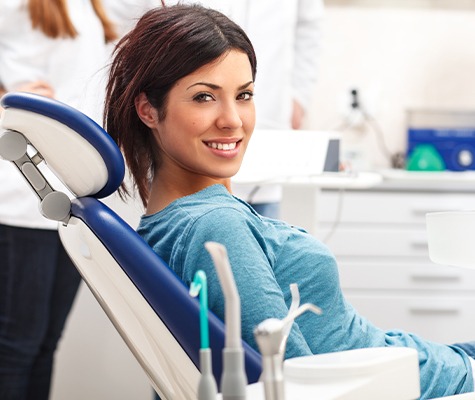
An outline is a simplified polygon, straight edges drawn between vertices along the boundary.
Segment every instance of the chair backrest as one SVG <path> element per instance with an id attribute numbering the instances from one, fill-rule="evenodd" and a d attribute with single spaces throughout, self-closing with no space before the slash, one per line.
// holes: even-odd
<path id="1" fill-rule="evenodd" d="M 113 193 L 121 183 L 124 175 L 124 163 L 121 153 L 109 135 L 96 123 L 80 112 L 62 103 L 39 96 L 23 93 L 9 93 L 1 99 L 5 109 L 0 120 L 0 154 L 14 163 L 40 198 L 40 204 L 46 203 L 44 193 L 39 193 L 37 181 L 41 170 L 42 159 L 72 194 L 68 214 L 60 218 L 59 232 L 65 248 L 88 286 L 149 377 L 153 386 L 163 399 L 196 399 L 199 376 L 199 301 L 188 294 L 188 289 L 167 265 L 129 225 L 98 199 Z M 213 373 L 219 383 L 222 369 L 221 354 L 225 340 L 224 323 L 210 312 L 210 344 L 213 354 Z M 258 380 L 261 370 L 261 359 L 258 353 L 243 342 L 248 380 L 251 384 Z M 18 155 L 16 143 L 26 139 L 27 147 L 24 154 Z M 55 204 L 42 207 L 45 215 L 57 215 L 49 210 Z M 22 168 L 25 162 L 36 169 L 34 173 L 29 172 L 31 168 Z"/>

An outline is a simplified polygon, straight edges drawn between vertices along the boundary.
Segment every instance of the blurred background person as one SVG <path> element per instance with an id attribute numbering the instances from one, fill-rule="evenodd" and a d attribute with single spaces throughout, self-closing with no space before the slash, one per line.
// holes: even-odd
<path id="1" fill-rule="evenodd" d="M 55 351 L 80 282 L 80 276 L 62 247 L 57 232 L 57 223 L 40 216 L 36 198 L 9 161 L 0 160 L 0 396 L 1 400 L 48 399 Z M 110 51 L 109 43 L 127 30 L 138 16 L 147 9 L 161 4 L 160 0 L 111 0 L 107 3 L 100 0 L 3 0 L 0 15 L 0 96 L 10 91 L 26 91 L 57 99 L 82 111 L 98 122 L 102 121 L 103 75 Z"/>

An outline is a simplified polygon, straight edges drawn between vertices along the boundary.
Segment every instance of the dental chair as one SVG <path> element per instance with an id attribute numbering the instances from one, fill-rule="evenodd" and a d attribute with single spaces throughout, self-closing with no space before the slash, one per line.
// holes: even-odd
<path id="1" fill-rule="evenodd" d="M 0 102 L 5 109 L 0 120 L 0 157 L 14 163 L 38 198 L 40 211 L 47 218 L 58 221 L 61 241 L 83 279 L 148 376 L 153 386 L 162 399 L 196 399 L 199 376 L 199 354 L 200 344 L 199 301 L 188 294 L 188 289 L 159 256 L 139 237 L 137 233 L 114 212 L 99 200 L 115 192 L 123 180 L 125 168 L 123 158 L 117 146 L 104 130 L 82 113 L 57 101 L 28 93 L 8 93 Z M 210 347 L 213 355 L 213 371 L 216 381 L 220 382 L 222 367 L 221 353 L 225 343 L 225 331 L 223 322 L 209 312 Z M 249 383 L 257 382 L 261 372 L 261 356 L 243 342 L 247 378 Z M 47 176 L 50 170 L 62 183 L 62 191 L 53 186 Z"/>
<path id="2" fill-rule="evenodd" d="M 151 383 L 162 399 L 196 399 L 199 380 L 200 322 L 200 305 L 198 300 L 189 295 L 188 289 L 174 273 L 138 235 L 134 230 L 100 200 L 115 192 L 123 180 L 125 168 L 123 158 L 118 148 L 105 131 L 89 118 L 68 106 L 50 99 L 26 93 L 9 93 L 0 102 L 5 109 L 0 118 L 0 157 L 14 164 L 38 198 L 40 209 L 44 216 L 58 222 L 60 236 L 66 250 L 91 291 L 150 379 Z M 375 348 L 302 357 L 284 361 L 285 397 L 290 400 L 317 398 L 324 400 L 378 400 L 382 398 L 394 400 L 413 400 L 419 396 L 419 374 L 416 350 L 403 348 Z M 262 371 L 262 359 L 258 353 L 243 342 L 248 399 L 264 400 L 263 383 L 258 381 Z M 225 343 L 225 326 L 213 313 L 208 313 L 210 346 L 215 380 L 220 382 L 223 367 L 221 356 Z M 52 185 L 51 173 L 60 180 L 61 184 Z M 470 395 L 455 398 L 473 399 Z"/>

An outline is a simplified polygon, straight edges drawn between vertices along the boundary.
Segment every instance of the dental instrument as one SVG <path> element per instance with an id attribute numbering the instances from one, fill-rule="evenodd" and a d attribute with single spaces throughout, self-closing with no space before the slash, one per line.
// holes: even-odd
<path id="1" fill-rule="evenodd" d="M 221 382 L 222 400 L 244 400 L 246 396 L 247 379 L 244 364 L 243 352 L 241 338 L 241 315 L 240 300 L 225 247 L 219 243 L 213 242 L 206 242 L 205 247 L 211 256 L 217 272 L 218 276 L 225 298 L 225 319 L 226 331 L 225 346 L 223 350 L 223 369 Z"/>
<path id="2" fill-rule="evenodd" d="M 262 356 L 263 370 L 260 380 L 264 384 L 265 400 L 284 400 L 285 396 L 284 385 L 283 360 L 285 352 L 286 343 L 293 321 L 304 312 L 311 311 L 317 314 L 321 314 L 321 309 L 313 304 L 307 303 L 298 308 L 299 294 L 295 284 L 291 285 L 291 291 L 293 298 L 292 304 L 286 317 L 281 320 L 274 318 L 266 319 L 257 326 L 254 331 L 255 338 Z"/>
<path id="3" fill-rule="evenodd" d="M 291 299 L 291 304 L 289 308 L 289 314 L 294 312 L 300 305 L 300 295 L 298 287 L 299 286 L 295 283 L 290 284 Z M 284 359 L 286 343 L 291 330 L 292 325 L 293 321 L 289 321 L 284 329 L 283 333 L 283 337 L 281 343 L 281 348 L 279 351 L 281 357 L 281 361 L 283 364 Z"/>
<path id="4" fill-rule="evenodd" d="M 200 303 L 200 337 L 201 341 L 200 354 L 200 367 L 201 375 L 198 387 L 198 400 L 216 400 L 217 392 L 217 386 L 212 371 L 211 350 L 209 346 L 208 307 L 207 292 L 207 278 L 205 272 L 199 269 L 194 276 L 193 282 L 191 283 L 189 292 L 191 296 L 196 297 L 199 295 Z"/>

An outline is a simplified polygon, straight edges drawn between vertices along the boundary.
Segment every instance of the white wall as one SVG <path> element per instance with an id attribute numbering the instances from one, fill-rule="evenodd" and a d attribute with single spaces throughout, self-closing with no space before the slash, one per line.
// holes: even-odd
<path id="1" fill-rule="evenodd" d="M 319 79 L 316 89 L 315 98 L 305 125 L 311 129 L 330 129 L 335 127 L 348 109 L 350 88 L 355 88 L 359 90 L 368 110 L 376 119 L 384 132 L 387 144 L 391 151 L 404 151 L 406 147 L 406 110 L 412 108 L 475 109 L 475 47 L 473 43 L 475 36 L 475 9 L 467 10 L 432 8 L 418 8 L 327 6 L 323 32 L 323 40 Z M 354 148 L 366 152 L 371 167 L 387 167 L 388 161 L 377 148 L 374 131 L 357 129 L 343 134 L 343 147 Z"/>

